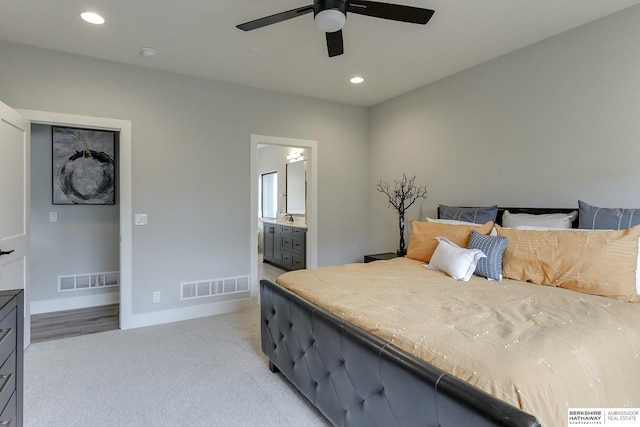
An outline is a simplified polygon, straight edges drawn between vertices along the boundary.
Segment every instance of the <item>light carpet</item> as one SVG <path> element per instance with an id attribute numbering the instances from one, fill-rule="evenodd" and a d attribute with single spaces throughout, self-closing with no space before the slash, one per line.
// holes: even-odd
<path id="1" fill-rule="evenodd" d="M 259 310 L 256 306 L 241 312 L 124 331 L 118 330 L 33 344 L 25 351 L 24 410 L 25 427 L 56 426 L 124 426 L 187 426 L 191 427 L 238 426 L 327 426 L 331 425 L 281 375 L 271 373 L 260 349 Z"/>

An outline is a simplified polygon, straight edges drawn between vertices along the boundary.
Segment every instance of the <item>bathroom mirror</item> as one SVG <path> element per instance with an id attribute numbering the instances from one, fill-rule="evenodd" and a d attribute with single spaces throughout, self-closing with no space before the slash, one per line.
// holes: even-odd
<path id="1" fill-rule="evenodd" d="M 305 161 L 303 160 L 298 161 L 286 164 L 286 192 L 287 196 L 286 201 L 286 212 L 289 214 L 306 214 L 306 180 Z"/>

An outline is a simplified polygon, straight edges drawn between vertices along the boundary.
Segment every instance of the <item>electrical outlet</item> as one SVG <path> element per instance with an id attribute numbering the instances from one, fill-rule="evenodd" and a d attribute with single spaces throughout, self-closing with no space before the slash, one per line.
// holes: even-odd
<path id="1" fill-rule="evenodd" d="M 160 291 L 156 291 L 154 292 L 153 293 L 153 303 L 159 303 L 161 300 L 161 293 Z"/>

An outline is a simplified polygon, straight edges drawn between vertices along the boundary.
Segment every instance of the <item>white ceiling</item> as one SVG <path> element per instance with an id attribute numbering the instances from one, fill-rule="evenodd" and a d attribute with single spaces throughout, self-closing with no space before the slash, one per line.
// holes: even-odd
<path id="1" fill-rule="evenodd" d="M 268 15 L 311 4 L 313 0 L 55 0 L 2 0 L 0 19 L 0 39 L 152 68 L 363 106 L 370 106 L 493 58 L 639 3 L 640 0 L 391 0 L 387 2 L 434 9 L 436 13 L 426 26 L 394 22 L 350 13 L 343 31 L 345 55 L 328 59 L 324 35 L 316 28 L 311 14 L 245 33 L 234 27 L 238 24 Z M 107 22 L 101 26 L 86 24 L 78 15 L 87 9 L 104 15 Z M 140 54 L 141 47 L 153 47 L 160 52 L 155 58 L 145 59 Z M 366 80 L 362 85 L 351 85 L 348 80 L 355 75 L 362 75 Z"/>

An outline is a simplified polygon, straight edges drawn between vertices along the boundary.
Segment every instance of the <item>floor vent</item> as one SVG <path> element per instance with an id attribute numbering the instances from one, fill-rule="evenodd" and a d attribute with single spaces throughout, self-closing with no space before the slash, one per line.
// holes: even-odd
<path id="1" fill-rule="evenodd" d="M 181 300 L 187 300 L 221 295 L 225 295 L 249 292 L 249 276 L 234 277 L 190 282 L 184 282 L 180 283 Z"/>
<path id="2" fill-rule="evenodd" d="M 60 292 L 89 289 L 94 289 L 119 286 L 120 273 L 117 271 L 115 272 L 106 272 L 77 275 L 59 276 L 58 279 L 58 291 Z"/>

